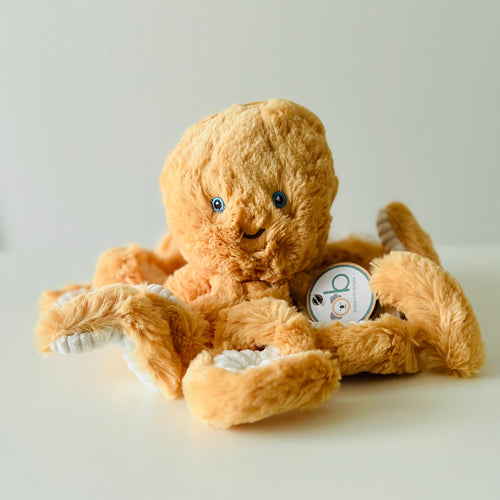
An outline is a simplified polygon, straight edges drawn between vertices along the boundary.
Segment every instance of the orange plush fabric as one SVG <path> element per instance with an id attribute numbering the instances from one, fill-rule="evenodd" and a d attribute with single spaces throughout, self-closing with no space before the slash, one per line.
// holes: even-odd
<path id="1" fill-rule="evenodd" d="M 383 245 L 353 237 L 327 244 L 331 219 L 330 208 L 339 187 L 322 123 L 312 112 L 293 102 L 279 99 L 233 106 L 190 127 L 168 157 L 159 181 L 171 234 L 154 253 L 135 246 L 107 251 L 101 258 L 93 281 L 94 291 L 86 291 L 50 308 L 57 293 L 44 294 L 43 313 L 36 332 L 40 351 L 90 350 L 112 328 L 131 342 L 134 365 L 149 376 L 168 397 L 185 396 L 194 415 L 220 428 L 253 421 L 296 408 L 309 408 L 324 401 L 337 389 L 342 373 L 414 373 L 425 367 L 462 377 L 478 373 L 484 358 L 482 339 L 475 315 L 459 284 L 441 266 L 430 239 L 405 206 L 396 202 L 386 207 L 379 218 L 379 231 Z M 356 324 L 313 324 L 304 312 L 308 286 L 326 266 L 346 260 L 368 267 L 373 263 L 372 290 L 385 308 L 400 311 L 402 318 L 387 314 Z M 171 297 L 154 283 L 168 288 L 176 297 Z"/>

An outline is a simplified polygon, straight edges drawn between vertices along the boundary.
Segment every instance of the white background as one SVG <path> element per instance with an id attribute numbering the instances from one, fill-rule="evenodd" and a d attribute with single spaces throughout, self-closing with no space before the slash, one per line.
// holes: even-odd
<path id="1" fill-rule="evenodd" d="M 109 246 L 119 246 L 134 241 L 146 247 L 154 247 L 166 229 L 157 180 L 165 158 L 187 126 L 232 104 L 276 97 L 290 98 L 312 109 L 324 121 L 341 185 L 334 211 L 333 238 L 353 231 L 373 234 L 376 210 L 394 198 L 407 202 L 439 245 L 500 244 L 498 183 L 500 179 L 498 164 L 500 71 L 498 62 L 500 2 L 312 1 L 122 1 L 118 2 L 49 0 L 42 1 L 0 1 L 0 250 L 87 250 L 97 254 Z"/>

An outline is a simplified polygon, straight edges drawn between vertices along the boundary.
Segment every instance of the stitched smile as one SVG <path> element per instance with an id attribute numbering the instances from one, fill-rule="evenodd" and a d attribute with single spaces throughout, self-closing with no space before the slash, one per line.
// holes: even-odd
<path id="1" fill-rule="evenodd" d="M 262 228 L 257 231 L 257 232 L 253 234 L 249 234 L 243 233 L 243 237 L 247 239 L 256 239 L 260 237 L 266 229 Z"/>

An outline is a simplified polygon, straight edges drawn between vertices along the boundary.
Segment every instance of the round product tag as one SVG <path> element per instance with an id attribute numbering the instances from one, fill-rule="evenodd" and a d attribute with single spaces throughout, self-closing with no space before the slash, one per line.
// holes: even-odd
<path id="1" fill-rule="evenodd" d="M 314 321 L 323 321 L 328 322 L 338 320 L 344 324 L 361 321 L 369 317 L 375 308 L 375 300 L 369 285 L 369 274 L 364 268 L 352 263 L 339 263 L 323 271 L 310 287 L 307 299 L 307 307 L 309 314 Z"/>

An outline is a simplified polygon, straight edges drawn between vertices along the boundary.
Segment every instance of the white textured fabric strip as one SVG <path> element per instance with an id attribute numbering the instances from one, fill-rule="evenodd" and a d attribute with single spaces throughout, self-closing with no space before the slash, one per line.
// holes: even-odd
<path id="1" fill-rule="evenodd" d="M 224 369 L 231 372 L 241 372 L 247 369 L 256 368 L 265 366 L 278 359 L 283 359 L 288 357 L 295 356 L 295 354 L 280 356 L 280 351 L 277 347 L 271 346 L 267 346 L 262 351 L 254 350 L 226 350 L 214 357 L 214 364 L 216 367 Z"/>
<path id="2" fill-rule="evenodd" d="M 148 386 L 156 387 L 154 381 L 146 371 L 140 368 L 135 357 L 132 355 L 135 348 L 135 344 L 131 339 L 124 335 L 122 331 L 116 328 L 108 327 L 104 329 L 67 336 L 63 336 L 51 343 L 51 349 L 53 352 L 65 355 L 72 354 L 78 354 L 91 351 L 105 346 L 111 344 L 115 344 L 121 347 L 123 351 L 123 357 L 128 367 L 137 377 L 142 383 Z"/>
<path id="3" fill-rule="evenodd" d="M 71 290 L 66 292 L 59 296 L 52 306 L 53 307 L 61 307 L 65 304 L 70 301 L 77 296 L 92 291 L 92 289 L 90 288 L 78 288 L 80 289 Z"/>
<path id="4" fill-rule="evenodd" d="M 402 251 L 406 250 L 404 246 L 397 236 L 395 235 L 394 230 L 389 220 L 386 208 L 379 210 L 377 221 L 377 228 L 379 236 L 384 247 L 388 252 L 395 251 Z"/>

